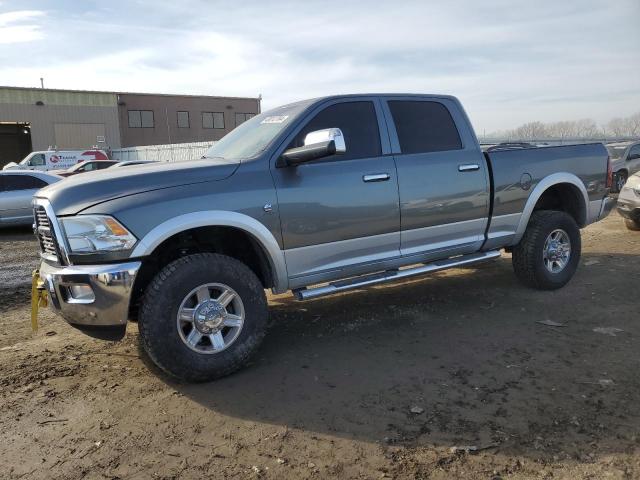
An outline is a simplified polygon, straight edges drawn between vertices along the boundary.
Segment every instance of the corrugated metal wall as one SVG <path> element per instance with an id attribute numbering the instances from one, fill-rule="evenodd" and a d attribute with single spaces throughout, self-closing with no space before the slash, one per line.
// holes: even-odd
<path id="1" fill-rule="evenodd" d="M 72 92 L 41 89 L 24 89 L 0 87 L 0 122 L 22 122 L 31 124 L 32 150 L 46 150 L 48 146 L 57 145 L 58 149 L 79 148 L 86 148 L 96 144 L 97 138 L 93 137 L 88 144 L 80 146 L 78 141 L 89 141 L 88 132 L 82 132 L 83 138 L 78 140 L 72 140 L 69 134 L 70 125 L 103 125 L 105 141 L 103 147 L 119 148 L 121 144 L 118 123 L 118 108 L 115 94 L 96 92 Z M 55 125 L 67 125 L 59 128 Z M 42 101 L 42 106 L 36 103 Z M 57 129 L 61 135 L 56 135 Z"/>

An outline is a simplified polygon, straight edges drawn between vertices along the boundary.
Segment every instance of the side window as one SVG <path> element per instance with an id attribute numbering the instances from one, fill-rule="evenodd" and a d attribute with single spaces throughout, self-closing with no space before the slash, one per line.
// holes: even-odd
<path id="1" fill-rule="evenodd" d="M 103 162 L 96 163 L 97 169 L 104 169 L 112 166 L 116 162 L 101 161 Z"/>
<path id="2" fill-rule="evenodd" d="M 188 128 L 190 127 L 189 116 L 189 112 L 187 111 L 178 111 L 177 114 L 177 122 L 178 128 Z"/>
<path id="3" fill-rule="evenodd" d="M 640 144 L 633 146 L 630 150 L 628 158 L 631 159 L 636 159 L 640 158 Z"/>
<path id="4" fill-rule="evenodd" d="M 8 191 L 29 190 L 42 188 L 48 184 L 42 180 L 38 178 L 27 175 L 5 175 L 4 178 L 4 190 Z"/>
<path id="5" fill-rule="evenodd" d="M 30 160 L 30 165 L 35 166 L 40 166 L 45 165 L 45 158 L 44 154 L 35 154 Z"/>
<path id="6" fill-rule="evenodd" d="M 153 111 L 145 110 L 128 110 L 128 124 L 129 128 L 154 128 L 154 116 Z"/>
<path id="7" fill-rule="evenodd" d="M 359 101 L 334 104 L 326 108 L 316 115 L 296 136 L 288 148 L 303 146 L 305 136 L 313 131 L 329 128 L 340 128 L 343 133 L 347 150 L 345 154 L 327 157 L 329 159 L 347 160 L 361 158 L 380 156 L 381 152 L 380 136 L 375 108 L 371 101 Z"/>
<path id="8" fill-rule="evenodd" d="M 435 152 L 461 149 L 462 145 L 460 137 L 454 122 L 447 108 L 439 102 L 425 101 L 412 101 L 401 100 L 388 102 L 399 139 L 402 154 Z"/>
<path id="9" fill-rule="evenodd" d="M 224 118 L 224 114 L 220 112 L 202 112 L 202 127 L 205 129 L 225 129 Z"/>
<path id="10" fill-rule="evenodd" d="M 138 110 L 129 110 L 128 113 L 128 124 L 129 128 L 141 128 L 141 118 L 140 111 Z"/>
<path id="11" fill-rule="evenodd" d="M 85 162 L 84 167 L 79 170 L 86 171 L 92 171 L 97 169 L 97 167 L 96 163 L 92 162 Z"/>
<path id="12" fill-rule="evenodd" d="M 238 126 L 248 120 L 254 117 L 256 115 L 253 113 L 236 113 L 235 116 L 235 120 L 236 126 Z"/>

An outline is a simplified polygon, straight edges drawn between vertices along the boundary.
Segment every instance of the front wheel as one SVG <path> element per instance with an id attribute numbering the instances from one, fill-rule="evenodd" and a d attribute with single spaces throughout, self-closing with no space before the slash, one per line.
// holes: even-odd
<path id="1" fill-rule="evenodd" d="M 624 219 L 624 222 L 627 229 L 633 231 L 640 231 L 640 222 L 637 221 L 633 219 Z"/>
<path id="2" fill-rule="evenodd" d="M 257 277 L 247 266 L 237 260 L 223 255 L 205 253 L 186 256 L 172 262 L 159 272 L 149 285 L 144 296 L 139 317 L 139 329 L 143 347 L 155 364 L 168 374 L 183 380 L 196 382 L 213 380 L 229 374 L 243 366 L 258 347 L 265 334 L 268 314 L 266 298 L 263 287 Z"/>
<path id="3" fill-rule="evenodd" d="M 573 277 L 579 262 L 581 251 L 581 240 L 579 228 L 574 220 L 569 214 L 559 211 L 541 210 L 533 213 L 526 230 L 520 242 L 513 249 L 512 263 L 517 277 L 524 284 L 531 287 L 544 290 L 551 290 L 561 288 Z"/>

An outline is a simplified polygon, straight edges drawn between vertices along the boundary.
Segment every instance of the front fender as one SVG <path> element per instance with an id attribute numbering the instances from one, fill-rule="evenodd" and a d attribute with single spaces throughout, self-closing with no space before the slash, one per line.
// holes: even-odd
<path id="1" fill-rule="evenodd" d="M 218 226 L 234 227 L 244 231 L 253 237 L 262 247 L 267 256 L 274 276 L 273 281 L 274 285 L 273 290 L 276 294 L 288 291 L 288 279 L 284 255 L 272 233 L 261 223 L 250 216 L 237 212 L 218 210 L 207 210 L 180 215 L 170 219 L 156 226 L 140 240 L 131 254 L 132 259 L 149 255 L 164 241 L 174 235 L 183 231 L 199 227 Z"/>

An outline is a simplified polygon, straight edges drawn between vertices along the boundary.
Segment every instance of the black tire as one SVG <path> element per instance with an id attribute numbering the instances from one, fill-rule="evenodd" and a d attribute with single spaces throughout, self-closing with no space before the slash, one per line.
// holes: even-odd
<path id="1" fill-rule="evenodd" d="M 620 193 L 626 182 L 628 177 L 626 172 L 624 171 L 618 171 L 620 172 L 616 172 L 614 180 L 614 193 Z"/>
<path id="2" fill-rule="evenodd" d="M 627 229 L 633 231 L 640 231 L 640 222 L 638 222 L 632 219 L 624 219 L 624 222 Z"/>
<path id="3" fill-rule="evenodd" d="M 252 270 L 238 260 L 220 254 L 202 253 L 183 257 L 169 264 L 158 273 L 147 288 L 143 298 L 139 318 L 139 330 L 143 347 L 153 362 L 166 373 L 178 379 L 193 382 L 211 381 L 234 372 L 243 366 L 257 349 L 265 335 L 268 317 L 268 306 L 263 286 Z M 235 290 L 243 303 L 245 316 L 244 323 L 236 339 L 224 350 L 211 354 L 200 353 L 189 348 L 180 337 L 177 325 L 177 313 L 182 301 L 194 288 L 208 283 L 222 283 Z"/>
<path id="4" fill-rule="evenodd" d="M 581 238 L 579 229 L 575 221 L 569 214 L 559 211 L 542 210 L 533 212 L 524 235 L 518 245 L 513 248 L 512 262 L 516 276 L 525 285 L 534 288 L 544 290 L 554 290 L 562 287 L 572 278 L 578 266 L 581 252 Z M 564 230 L 568 235 L 571 245 L 571 250 L 568 262 L 564 268 L 557 273 L 553 273 L 545 267 L 544 256 L 544 246 L 548 236 L 556 229 Z"/>

